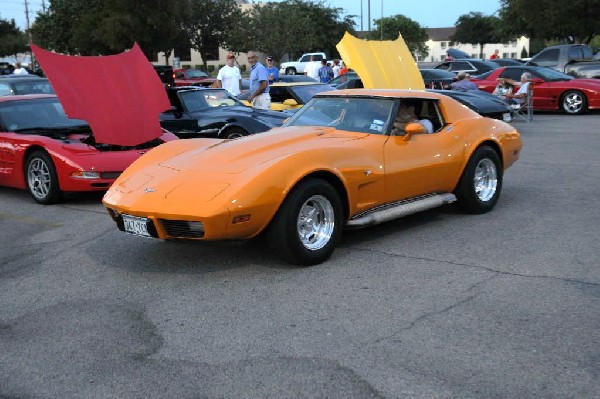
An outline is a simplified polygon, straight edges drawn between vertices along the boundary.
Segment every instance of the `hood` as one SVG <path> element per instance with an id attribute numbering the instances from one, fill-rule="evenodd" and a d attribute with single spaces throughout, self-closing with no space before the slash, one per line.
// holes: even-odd
<path id="1" fill-rule="evenodd" d="M 446 52 L 448 56 L 449 56 L 455 59 L 461 59 L 470 58 L 472 57 L 468 54 L 460 50 L 453 48 L 448 48 Z"/>
<path id="2" fill-rule="evenodd" d="M 154 69 L 137 44 L 131 50 L 117 55 L 101 56 L 70 56 L 53 53 L 31 44 L 32 51 L 50 81 L 68 117 L 85 120 L 91 127 L 97 143 L 133 146 L 158 138 L 163 133 L 159 121 L 159 114 L 171 107 L 162 83 Z"/>
<path id="3" fill-rule="evenodd" d="M 270 162 L 275 159 L 310 150 L 326 150 L 327 148 L 338 149 L 341 143 L 359 139 L 369 135 L 365 133 L 360 133 L 340 131 L 333 128 L 318 128 L 309 129 L 305 126 L 276 128 L 264 133 L 246 136 L 235 140 L 211 141 L 211 145 L 199 147 L 194 150 L 186 151 L 160 162 L 161 166 L 180 171 L 202 171 L 203 175 L 209 172 L 231 174 L 239 173 L 261 164 Z"/>
<path id="4" fill-rule="evenodd" d="M 424 90 L 425 88 L 422 76 L 413 57 L 400 34 L 397 40 L 388 41 L 361 40 L 346 32 L 343 38 L 336 46 L 345 64 L 358 73 L 362 80 L 364 88 L 399 89 L 405 89 Z"/>

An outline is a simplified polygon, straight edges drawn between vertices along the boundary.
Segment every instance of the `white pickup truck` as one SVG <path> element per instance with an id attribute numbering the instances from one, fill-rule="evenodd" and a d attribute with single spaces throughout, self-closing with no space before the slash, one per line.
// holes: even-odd
<path id="1" fill-rule="evenodd" d="M 314 53 L 306 53 L 301 56 L 297 61 L 293 61 L 282 63 L 280 67 L 279 73 L 289 75 L 304 74 L 305 70 L 305 66 L 311 61 L 311 56 L 315 56 L 315 61 L 320 61 L 327 58 L 326 54 L 322 52 L 318 52 Z"/>

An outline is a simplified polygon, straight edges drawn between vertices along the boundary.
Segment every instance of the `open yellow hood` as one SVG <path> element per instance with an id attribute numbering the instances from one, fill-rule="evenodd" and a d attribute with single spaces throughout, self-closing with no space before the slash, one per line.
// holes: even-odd
<path id="1" fill-rule="evenodd" d="M 356 71 L 362 81 L 364 88 L 402 89 L 425 90 L 424 82 L 416 63 L 401 35 L 395 41 L 376 41 L 359 39 L 346 32 L 344 36 L 336 46 L 346 66 Z"/>

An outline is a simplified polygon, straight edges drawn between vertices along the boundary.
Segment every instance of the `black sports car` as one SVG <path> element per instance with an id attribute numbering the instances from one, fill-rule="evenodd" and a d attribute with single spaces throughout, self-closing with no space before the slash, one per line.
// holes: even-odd
<path id="1" fill-rule="evenodd" d="M 53 94 L 55 93 L 48 79 L 39 77 L 35 75 L 3 75 L 0 79 L 0 96 L 35 94 Z"/>
<path id="2" fill-rule="evenodd" d="M 499 65 L 488 60 L 475 59 L 471 58 L 465 59 L 456 59 L 448 61 L 444 61 L 433 68 L 438 69 L 446 70 L 456 74 L 463 72 L 467 73 L 471 75 L 477 75 L 493 70 L 497 69 Z"/>
<path id="3" fill-rule="evenodd" d="M 424 81 L 425 87 L 435 89 L 450 89 L 450 85 L 458 78 L 454 73 L 441 69 L 437 69 L 425 68 L 419 70 L 422 76 Z"/>
<path id="4" fill-rule="evenodd" d="M 206 137 L 230 139 L 266 131 L 276 126 L 280 126 L 289 115 L 288 113 L 254 109 L 243 104 L 224 89 L 192 87 L 175 87 L 166 89 L 173 109 L 162 113 L 160 117 L 161 126 L 181 138 L 191 138 Z"/>
<path id="5" fill-rule="evenodd" d="M 499 98 L 496 96 L 481 90 L 470 90 L 465 92 L 452 90 L 432 90 L 438 93 L 446 95 L 453 98 L 483 116 L 501 120 L 507 122 L 512 121 L 513 109 Z"/>

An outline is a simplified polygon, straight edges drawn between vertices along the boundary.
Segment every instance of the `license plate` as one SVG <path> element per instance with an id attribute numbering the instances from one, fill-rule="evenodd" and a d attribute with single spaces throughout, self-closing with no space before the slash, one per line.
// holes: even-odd
<path id="1" fill-rule="evenodd" d="M 503 121 L 508 122 L 510 122 L 512 119 L 512 117 L 510 113 L 503 113 Z"/>
<path id="2" fill-rule="evenodd" d="M 123 219 L 125 231 L 128 233 L 147 237 L 151 237 L 147 229 L 147 224 L 148 218 L 143 218 L 126 215 L 123 215 Z"/>

